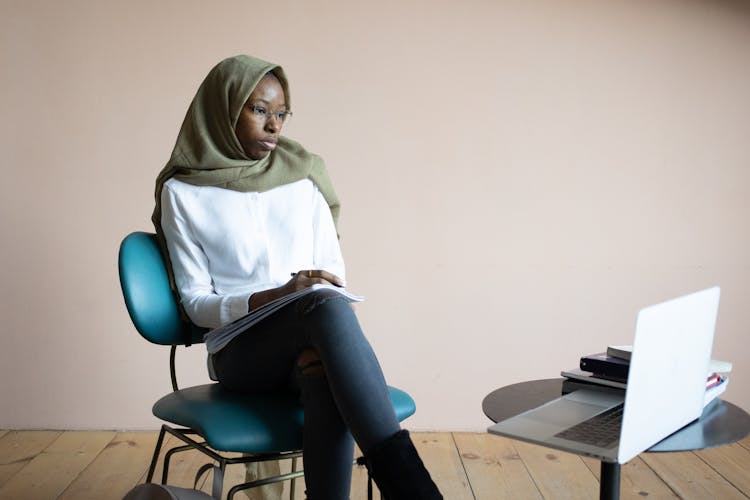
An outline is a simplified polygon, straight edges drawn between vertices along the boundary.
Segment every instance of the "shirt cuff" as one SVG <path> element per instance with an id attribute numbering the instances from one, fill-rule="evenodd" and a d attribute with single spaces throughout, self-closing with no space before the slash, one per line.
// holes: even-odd
<path id="1" fill-rule="evenodd" d="M 248 301 L 252 293 L 236 295 L 225 297 L 222 303 L 220 312 L 222 325 L 240 318 L 248 314 Z"/>

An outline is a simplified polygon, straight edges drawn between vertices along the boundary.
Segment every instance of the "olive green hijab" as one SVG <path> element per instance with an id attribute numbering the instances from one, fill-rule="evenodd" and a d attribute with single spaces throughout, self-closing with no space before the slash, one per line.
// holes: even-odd
<path id="1" fill-rule="evenodd" d="M 156 204 L 152 217 L 160 242 L 164 244 L 161 226 L 161 193 L 164 182 L 173 177 L 186 183 L 204 186 L 214 186 L 241 192 L 263 192 L 282 185 L 309 178 L 315 183 L 329 205 L 335 223 L 337 223 L 340 205 L 321 158 L 307 151 L 299 144 L 283 136 L 279 137 L 276 148 L 261 160 L 253 160 L 247 157 L 234 131 L 242 108 L 260 80 L 270 71 L 276 76 L 284 89 L 287 107 L 290 108 L 290 97 L 287 80 L 281 67 L 246 55 L 240 55 L 223 60 L 212 69 L 200 86 L 187 112 L 170 159 L 157 177 L 155 193 Z"/>

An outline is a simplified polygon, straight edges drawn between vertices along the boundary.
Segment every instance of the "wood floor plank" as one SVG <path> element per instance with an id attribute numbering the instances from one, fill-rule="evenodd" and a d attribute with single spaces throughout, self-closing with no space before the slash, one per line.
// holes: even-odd
<path id="1" fill-rule="evenodd" d="M 56 439 L 60 436 L 61 431 L 11 431 L 4 434 L 0 439 L 0 487 L 6 483 L 7 481 L 40 453 Z"/>
<path id="2" fill-rule="evenodd" d="M 711 449 L 694 452 L 735 487 L 750 498 L 750 474 L 747 473 L 750 466 L 750 450 L 738 444 L 734 444 Z"/>
<path id="3" fill-rule="evenodd" d="M 746 496 L 726 480 L 707 464 L 692 452 L 677 452 L 673 453 L 645 453 L 640 456 L 679 497 L 686 500 L 697 499 L 715 498 L 724 500 L 735 499 L 746 499 Z"/>
<path id="4" fill-rule="evenodd" d="M 115 432 L 95 432 L 65 431 L 48 446 L 8 480 L 0 489 L 0 498 L 17 499 L 52 499 L 57 498 L 115 437 Z"/>
<path id="5" fill-rule="evenodd" d="M 0 431 L 0 500 L 61 498 L 65 499 L 121 498 L 124 491 L 145 479 L 145 472 L 149 464 L 156 433 L 119 433 L 36 431 Z M 447 499 L 501 500 L 507 498 L 598 498 L 599 462 L 483 433 L 413 433 L 412 437 L 426 465 Z M 687 500 L 710 498 L 750 498 L 750 436 L 734 445 L 691 453 L 650 453 L 641 455 L 624 466 L 622 472 L 622 500 L 649 498 L 675 498 L 675 494 Z M 186 452 L 173 457 L 169 483 L 191 488 L 195 472 L 207 460 L 197 452 Z M 364 500 L 366 496 L 366 468 L 354 467 L 351 500 Z M 245 478 L 241 465 L 227 473 L 225 490 Z M 304 499 L 304 481 L 297 481 L 297 498 Z M 210 473 L 201 483 L 204 491 L 210 491 L 211 479 Z M 179 441 L 168 435 L 165 447 L 175 446 Z M 287 498 L 289 485 L 287 481 L 282 498 Z M 161 480 L 160 464 L 154 479 Z M 247 500 L 247 496 L 239 494 L 237 500 Z M 289 467 L 282 462 L 282 472 Z M 375 487 L 375 500 L 380 498 Z"/>
<path id="6" fill-rule="evenodd" d="M 491 436 L 485 433 L 454 433 L 454 438 L 474 495 L 477 500 L 530 499 L 542 499 L 541 493 L 535 484 L 514 446 L 512 440 L 498 436 Z"/>
<path id="7" fill-rule="evenodd" d="M 454 441 L 451 433 L 413 433 L 412 439 L 427 469 L 445 498 L 453 500 L 473 500 L 473 495 Z"/>
<path id="8" fill-rule="evenodd" d="M 104 498 L 122 498 L 126 492 L 135 486 L 148 467 L 157 436 L 155 432 L 129 432 L 117 434 L 114 438 L 95 459 L 65 490 L 59 498 L 63 500 L 98 500 Z"/>
<path id="9" fill-rule="evenodd" d="M 161 476 L 161 461 L 163 460 L 164 452 L 172 438 L 168 435 L 164 436 L 164 441 L 162 445 L 162 450 L 159 457 L 153 478 L 153 482 L 160 482 Z M 145 463 L 145 467 L 144 471 L 137 481 L 137 484 L 145 483 L 151 458 L 154 452 L 154 449 L 151 449 L 151 454 L 148 459 Z M 155 439 L 158 439 L 158 430 L 155 434 Z"/>
<path id="10" fill-rule="evenodd" d="M 750 434 L 743 439 L 737 442 L 740 444 L 740 445 L 749 450 L 750 450 Z"/>
<path id="11" fill-rule="evenodd" d="M 596 499 L 599 495 L 599 485 L 597 480 L 581 458 L 576 455 L 514 440 L 514 445 L 542 494 L 545 498 L 582 500 L 587 499 Z"/>
<path id="12" fill-rule="evenodd" d="M 675 494 L 659 477 L 640 457 L 636 457 L 621 467 L 621 500 L 641 500 L 645 497 L 658 499 L 677 498 Z M 600 479 L 601 466 L 601 462 L 595 459 L 587 457 L 580 457 L 598 480 Z"/>

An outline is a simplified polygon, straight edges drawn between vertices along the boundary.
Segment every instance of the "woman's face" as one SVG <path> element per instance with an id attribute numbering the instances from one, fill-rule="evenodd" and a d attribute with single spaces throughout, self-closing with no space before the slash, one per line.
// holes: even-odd
<path id="1" fill-rule="evenodd" d="M 253 160 L 260 160 L 270 153 L 276 146 L 280 132 L 287 114 L 285 95 L 279 80 L 274 75 L 266 75 L 260 81 L 241 110 L 235 130 L 236 135 L 246 155 Z"/>

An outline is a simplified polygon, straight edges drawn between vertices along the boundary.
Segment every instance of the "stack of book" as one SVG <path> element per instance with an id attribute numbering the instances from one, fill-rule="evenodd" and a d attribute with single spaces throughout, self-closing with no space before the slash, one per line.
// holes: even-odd
<path id="1" fill-rule="evenodd" d="M 584 356 L 580 358 L 579 368 L 564 371 L 560 374 L 567 379 L 563 381 L 563 394 L 582 388 L 610 391 L 623 391 L 627 386 L 627 382 L 630 359 L 632 352 L 632 346 L 608 346 L 606 352 Z M 711 360 L 706 386 L 706 392 L 704 400 L 704 407 L 719 395 L 725 391 L 729 380 L 727 374 L 732 370 L 732 363 L 724 361 Z"/>

